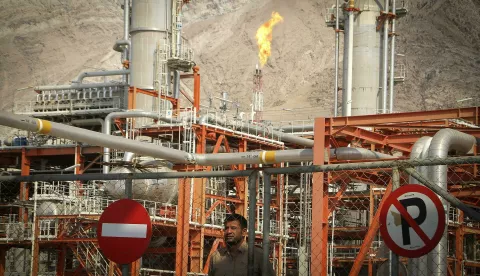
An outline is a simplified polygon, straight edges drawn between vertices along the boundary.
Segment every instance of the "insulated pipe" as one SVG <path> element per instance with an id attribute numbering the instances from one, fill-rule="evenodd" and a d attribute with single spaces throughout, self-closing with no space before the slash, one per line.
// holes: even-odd
<path id="1" fill-rule="evenodd" d="M 423 159 L 427 158 L 429 148 L 432 137 L 425 136 L 418 139 L 414 145 L 413 144 L 412 150 L 410 154 L 410 160 L 414 160 Z M 428 275 L 427 270 L 428 272 L 427 256 L 423 256 L 418 258 L 409 258 L 408 263 L 408 275 L 415 276 Z M 426 167 L 417 167 L 415 169 L 424 176 L 427 176 Z M 410 175 L 409 178 L 409 184 L 419 184 L 419 181 Z"/>
<path id="2" fill-rule="evenodd" d="M 113 148 L 129 152 L 134 152 L 138 154 L 164 159 L 179 164 L 218 165 L 249 164 L 271 164 L 285 162 L 292 162 L 309 161 L 313 160 L 313 151 L 310 149 L 301 149 L 270 151 L 245 152 L 235 153 L 203 154 L 191 154 L 178 150 L 127 139 L 121 137 L 113 136 L 75 127 L 16 114 L 11 114 L 0 111 L 0 121 L 2 125 L 25 130 L 64 138 L 107 148 L 108 150 L 104 157 L 105 162 L 109 162 L 109 148 Z M 337 155 L 337 159 L 346 158 L 393 158 L 395 157 L 377 153 L 372 153 L 367 150 L 347 148 L 331 149 L 331 155 Z M 105 123 L 104 133 L 110 133 L 111 129 L 111 120 L 117 116 L 125 118 L 130 117 L 150 117 L 151 113 L 145 112 L 127 112 L 130 114 L 118 115 L 112 113 L 106 118 Z M 162 119 L 156 114 L 150 118 Z M 356 152 L 352 154 L 352 150 Z"/>
<path id="3" fill-rule="evenodd" d="M 353 68 L 353 36 L 354 18 L 353 14 L 354 4 L 354 0 L 349 0 L 348 21 L 348 42 L 347 40 L 348 45 L 347 50 L 348 48 L 347 55 L 347 83 L 346 92 L 342 99 L 342 116 L 351 116 L 352 108 L 352 90 Z"/>
<path id="4" fill-rule="evenodd" d="M 114 45 L 112 49 L 118 52 L 122 52 L 122 53 L 127 49 L 127 45 L 129 50 L 131 46 L 131 42 L 128 40 L 124 39 L 122 40 L 117 40 Z M 125 56 L 125 59 L 129 60 L 128 56 Z"/>
<path id="5" fill-rule="evenodd" d="M 264 186 L 263 197 L 263 227 L 262 231 L 263 239 L 262 244 L 263 248 L 262 261 L 263 261 L 262 266 L 262 274 L 268 274 L 270 263 L 269 259 L 270 249 L 270 214 L 271 210 L 270 209 L 272 196 L 271 193 L 271 175 L 265 173 L 263 178 L 264 182 L 263 181 Z"/>
<path id="6" fill-rule="evenodd" d="M 390 49 L 391 53 L 390 64 L 390 82 L 389 91 L 390 89 L 389 98 L 389 113 L 393 113 L 394 91 L 394 75 L 395 69 L 394 71 L 395 61 L 395 38 L 396 36 L 395 31 L 395 27 L 396 21 L 395 23 L 396 9 L 396 4 L 395 0 L 392 0 L 392 14 L 393 12 L 392 22 L 391 33 L 392 31 L 391 41 L 391 45 Z"/>
<path id="7" fill-rule="evenodd" d="M 167 122 L 170 122 L 171 120 L 167 118 L 161 117 L 160 118 L 158 114 L 149 112 L 141 111 L 133 111 L 129 112 L 113 112 L 106 116 L 105 120 L 105 124 L 103 129 L 103 133 L 107 135 L 111 135 L 111 126 L 113 119 L 120 118 L 150 118 Z M 104 148 L 104 155 L 103 160 L 106 164 L 110 162 L 110 149 L 108 146 Z M 109 166 L 104 164 L 103 169 L 103 173 L 109 173 Z M 185 153 L 186 152 L 176 150 L 177 152 L 181 152 Z M 150 154 L 145 154 L 148 155 Z"/>
<path id="8" fill-rule="evenodd" d="M 131 162 L 135 156 L 136 154 L 132 152 L 125 152 L 124 154 L 123 161 L 126 162 Z"/>
<path id="9" fill-rule="evenodd" d="M 42 86 L 38 86 L 34 87 L 34 91 L 39 91 L 60 90 L 79 90 L 91 88 L 101 88 L 105 87 L 122 86 L 127 86 L 127 84 L 125 83 L 89 83 L 85 84 L 81 83 L 83 84 L 62 85 Z"/>
<path id="10" fill-rule="evenodd" d="M 128 69 L 124 70 L 117 70 L 107 71 L 87 72 L 83 72 L 77 76 L 76 80 L 72 81 L 74 83 L 82 83 L 83 79 L 89 77 L 107 76 L 122 75 L 126 75 L 130 74 L 130 70 Z"/>
<path id="11" fill-rule="evenodd" d="M 431 142 L 428 152 L 428 158 L 447 158 L 450 150 L 455 150 L 459 154 L 463 154 L 469 152 L 475 144 L 476 140 L 473 136 L 451 129 L 442 129 L 435 134 Z M 448 271 L 447 252 L 448 254 L 447 229 L 445 229 L 444 235 L 437 246 L 428 254 L 428 272 L 433 276 L 447 275 Z M 430 180 L 438 185 L 442 190 L 447 190 L 447 172 L 448 166 L 444 165 L 439 165 L 437 166 L 431 166 L 428 171 L 428 175 Z M 441 199 L 443 205 L 448 218 L 449 204 L 446 200 Z"/>
<path id="12" fill-rule="evenodd" d="M 334 117 L 338 117 L 338 81 L 339 61 L 339 0 L 336 0 L 336 13 L 335 34 L 335 77 L 334 98 Z"/>
<path id="13" fill-rule="evenodd" d="M 284 142 L 289 142 L 298 145 L 308 147 L 313 147 L 314 141 L 310 139 L 304 138 L 274 130 L 269 130 L 263 127 L 258 126 L 246 123 L 241 123 L 239 124 L 235 122 L 227 121 L 218 118 L 213 114 L 208 114 L 201 117 L 198 124 L 211 123 L 216 123 L 222 125 L 222 126 L 237 127 L 242 131 L 245 132 L 253 131 L 264 135 L 273 139 L 277 139 Z"/>
<path id="14" fill-rule="evenodd" d="M 248 212 L 248 257 L 247 266 L 248 276 L 255 276 L 255 258 L 254 254 L 255 248 L 255 221 L 256 207 L 257 199 L 256 201 L 258 172 L 254 171 L 248 178 L 248 207 L 249 205 Z"/>
<path id="15" fill-rule="evenodd" d="M 3 125 L 28 131 L 60 137 L 93 145 L 105 147 L 109 147 L 121 150 L 134 152 L 138 154 L 162 158 L 178 163 L 190 163 L 191 155 L 182 151 L 150 144 L 126 139 L 122 137 L 110 136 L 97 132 L 75 127 L 62 124 L 15 114 L 11 114 L 0 111 L 0 122 Z M 105 128 L 108 128 L 106 123 Z"/>
<path id="16" fill-rule="evenodd" d="M 130 12 L 130 5 L 129 0 L 124 0 L 124 40 L 127 41 L 128 41 L 128 45 L 130 46 L 129 37 L 129 30 Z M 129 48 L 130 50 L 130 47 Z"/>
<path id="17" fill-rule="evenodd" d="M 385 0 L 384 15 L 386 18 L 384 22 L 383 29 L 383 61 L 382 88 L 382 109 L 381 113 L 387 113 L 387 95 L 388 73 L 387 75 L 388 67 L 388 20 L 389 4 L 389 0 Z"/>
<path id="18" fill-rule="evenodd" d="M 101 125 L 102 131 L 104 127 L 104 120 L 99 118 L 96 119 L 85 119 L 73 120 L 70 122 L 72 125 L 83 126 L 100 125 Z"/>

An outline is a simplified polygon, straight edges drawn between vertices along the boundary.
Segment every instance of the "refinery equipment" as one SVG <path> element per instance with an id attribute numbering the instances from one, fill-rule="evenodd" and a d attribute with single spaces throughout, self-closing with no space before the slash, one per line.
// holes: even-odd
<path id="1" fill-rule="evenodd" d="M 16 115 L 0 112 L 0 124 L 20 129 L 15 138 L 7 139 L 0 149 L 0 275 L 122 275 L 125 268 L 106 259 L 98 246 L 96 232 L 99 216 L 109 204 L 121 198 L 130 197 L 144 206 L 151 218 L 153 238 L 143 257 L 126 268 L 133 275 L 207 275 L 210 255 L 223 244 L 223 221 L 227 214 L 234 212 L 248 217 L 254 228 L 250 242 L 262 246 L 277 275 L 380 275 L 391 258 L 378 231 L 378 212 L 384 199 L 392 190 L 393 182 L 403 185 L 419 181 L 403 172 L 399 177 L 393 166 L 360 168 L 355 166 L 364 162 L 445 158 L 452 154 L 472 157 L 478 154 L 480 112 L 478 107 L 421 112 L 385 114 L 393 112 L 393 83 L 406 79 L 404 72 L 394 70 L 401 65 L 395 61 L 395 19 L 406 13 L 406 9 L 395 6 L 395 1 L 351 0 L 328 10 L 327 25 L 335 27 L 337 38 L 337 70 L 339 30 L 344 30 L 345 35 L 343 92 L 343 117 L 318 118 L 313 121 L 293 121 L 286 119 L 266 124 L 261 115 L 264 110 L 262 69 L 255 68 L 251 117 L 229 112 L 227 91 L 222 93 L 220 111 L 201 106 L 200 67 L 194 63 L 193 50 L 182 36 L 182 7 L 188 0 L 124 0 L 124 38 L 115 42 L 114 49 L 122 53 L 123 70 L 83 72 L 69 85 L 35 86 L 36 98 L 31 102 L 16 102 Z M 400 265 L 412 275 L 476 275 L 480 260 L 478 236 L 480 225 L 444 200 L 448 216 L 448 230 L 432 254 L 418 259 L 401 258 Z M 465 204 L 478 208 L 480 203 L 478 164 L 465 162 L 456 164 L 416 166 L 416 170 Z M 120 173 L 151 175 L 157 173 L 176 177 L 137 179 L 113 178 Z M 294 171 L 311 165 L 324 165 L 322 172 Z M 217 173 L 211 177 L 176 176 L 183 173 Z M 106 80 L 100 83 L 85 83 L 84 78 L 103 76 Z M 193 96 L 181 80 L 193 77 Z M 42 176 L 42 180 L 18 181 L 19 176 Z M 249 176 L 240 173 L 255 170 L 253 185 L 249 186 Z M 285 173 L 268 173 L 268 169 L 293 169 Z M 390 70 L 387 62 L 389 33 L 390 37 Z M 112 76 L 123 76 L 121 81 L 106 81 Z M 79 178 L 75 180 L 57 180 L 72 175 Z M 90 175 L 96 179 L 78 180 Z"/>

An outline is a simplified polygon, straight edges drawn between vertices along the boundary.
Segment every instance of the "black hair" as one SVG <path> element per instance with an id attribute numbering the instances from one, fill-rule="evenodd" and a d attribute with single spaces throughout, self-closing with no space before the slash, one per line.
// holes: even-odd
<path id="1" fill-rule="evenodd" d="M 239 221 L 240 225 L 242 229 L 246 229 L 248 226 L 248 224 L 246 218 L 241 215 L 237 214 L 233 213 L 235 214 L 227 214 L 227 215 L 224 221 L 224 225 L 226 225 L 227 222 L 235 221 Z"/>

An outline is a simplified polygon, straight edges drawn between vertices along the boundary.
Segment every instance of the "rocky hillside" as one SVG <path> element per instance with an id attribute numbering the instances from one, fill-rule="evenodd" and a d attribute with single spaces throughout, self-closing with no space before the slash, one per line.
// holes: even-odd
<path id="1" fill-rule="evenodd" d="M 0 109 L 11 111 L 13 107 L 13 100 L 32 100 L 33 93 L 32 86 L 38 85 L 67 83 L 83 70 L 96 70 L 114 68 L 119 68 L 120 55 L 112 50 L 115 40 L 123 35 L 123 12 L 120 6 L 121 1 L 113 0 L 1 0 L 0 5 L 0 43 L 1 47 L 0 56 L 0 95 L 3 99 L 0 103 Z"/>
<path id="2" fill-rule="evenodd" d="M 334 31 L 324 25 L 325 10 L 336 1 L 330 0 L 194 0 L 184 8 L 185 20 L 184 36 L 188 38 L 195 49 L 197 64 L 201 67 L 202 79 L 202 94 L 206 103 L 209 96 L 219 96 L 219 92 L 228 91 L 231 99 L 240 103 L 243 110 L 249 110 L 252 86 L 252 73 L 258 60 L 255 33 L 258 27 L 269 18 L 272 11 L 278 11 L 284 18 L 284 22 L 277 25 L 273 31 L 272 56 L 263 69 L 266 109 L 265 118 L 276 118 L 282 113 L 297 119 L 332 114 L 334 70 Z M 32 85 L 67 83 L 83 70 L 119 68 L 119 55 L 111 50 L 114 41 L 122 36 L 122 17 L 121 0 L 2 0 L 0 5 L 0 94 L 3 98 L 0 109 L 11 110 L 13 99 L 32 99 Z M 444 108 L 457 106 L 456 100 L 469 97 L 476 98 L 479 105 L 480 77 L 480 2 L 476 0 L 406 0 L 405 4 L 410 13 L 398 22 L 398 52 L 406 54 L 407 78 L 405 83 L 396 87 L 396 111 L 408 111 Z M 461 102 L 472 106 L 474 100 Z"/>

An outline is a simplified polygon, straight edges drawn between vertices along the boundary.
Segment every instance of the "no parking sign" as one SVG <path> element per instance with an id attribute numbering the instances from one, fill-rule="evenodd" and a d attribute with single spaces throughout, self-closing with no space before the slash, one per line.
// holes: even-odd
<path id="1" fill-rule="evenodd" d="M 412 258 L 416 258 L 426 254 L 432 250 L 438 243 L 442 237 L 445 229 L 445 212 L 442 203 L 436 194 L 424 186 L 418 185 L 405 185 L 391 193 L 385 202 L 380 212 L 380 231 L 383 239 L 386 244 L 392 251 L 398 255 Z"/>

